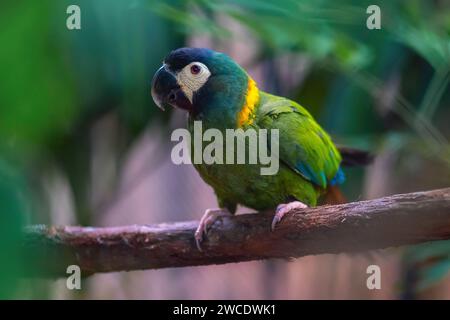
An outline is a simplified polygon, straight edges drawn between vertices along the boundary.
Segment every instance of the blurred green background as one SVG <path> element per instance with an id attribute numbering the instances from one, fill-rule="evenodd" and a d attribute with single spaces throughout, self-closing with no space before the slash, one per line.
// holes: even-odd
<path id="1" fill-rule="evenodd" d="M 168 158 L 156 151 L 134 175 L 125 170 L 131 154 L 142 146 L 143 136 L 154 145 L 169 147 L 168 132 L 178 123 L 173 111 L 162 113 L 153 105 L 149 90 L 152 76 L 169 50 L 184 46 L 207 46 L 227 53 L 243 65 L 258 82 L 261 89 L 294 99 L 310 110 L 324 128 L 330 132 L 338 143 L 366 149 L 378 155 L 370 169 L 350 169 L 344 191 L 351 200 L 450 186 L 450 3 L 446 1 L 410 0 L 406 1 L 292 0 L 265 1 L 253 0 L 219 1 L 193 0 L 151 1 L 147 0 L 19 1 L 3 0 L 0 5 L 0 55 L 2 79 L 0 84 L 0 268 L 1 298 L 51 297 L 51 285 L 39 283 L 24 291 L 19 275 L 25 257 L 20 255 L 20 227 L 26 224 L 59 222 L 53 213 L 59 200 L 48 184 L 59 178 L 67 189 L 72 224 L 99 225 L 104 209 L 116 205 L 119 196 L 132 194 L 142 179 L 149 178 Z M 399 276 L 392 290 L 397 298 L 427 297 L 427 291 L 445 278 L 450 268 L 450 243 L 443 242 L 408 248 L 400 252 Z M 81 7 L 81 30 L 68 30 L 66 9 L 71 3 Z M 381 9 L 381 30 L 368 30 L 366 7 L 376 3 Z M 450 297 L 450 285 L 436 295 Z M 189 217 L 180 215 L 170 220 L 184 220 Z M 152 179 L 154 184 L 166 183 Z"/>

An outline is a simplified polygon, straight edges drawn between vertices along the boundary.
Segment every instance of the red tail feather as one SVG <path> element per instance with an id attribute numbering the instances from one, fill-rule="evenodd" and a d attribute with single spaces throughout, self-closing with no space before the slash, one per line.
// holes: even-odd
<path id="1" fill-rule="evenodd" d="M 348 202 L 344 195 L 343 194 L 337 186 L 329 186 L 323 200 L 324 204 L 334 205 L 339 204 L 347 203 Z"/>

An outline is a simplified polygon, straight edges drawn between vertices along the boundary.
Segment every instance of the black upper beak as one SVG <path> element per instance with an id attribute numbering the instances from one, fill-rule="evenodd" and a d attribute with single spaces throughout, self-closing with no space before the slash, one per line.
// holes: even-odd
<path id="1" fill-rule="evenodd" d="M 155 74 L 152 81 L 151 95 L 155 103 L 160 109 L 165 110 L 165 107 L 168 105 L 181 108 L 181 109 L 192 110 L 192 104 L 186 96 L 177 82 L 176 75 L 164 64 Z"/>

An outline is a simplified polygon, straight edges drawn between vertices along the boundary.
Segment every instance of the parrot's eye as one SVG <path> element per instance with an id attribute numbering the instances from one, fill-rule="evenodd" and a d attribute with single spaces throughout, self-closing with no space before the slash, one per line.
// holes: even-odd
<path id="1" fill-rule="evenodd" d="M 194 64 L 195 65 L 192 65 L 190 69 L 191 73 L 195 75 L 199 73 L 200 73 L 201 69 L 202 68 L 198 65 Z"/>
<path id="2" fill-rule="evenodd" d="M 208 80 L 211 75 L 210 71 L 206 65 L 198 61 L 194 61 L 187 65 L 181 70 L 177 74 L 177 82 L 180 87 L 184 93 L 191 103 L 193 102 L 194 93 L 198 91 Z"/>

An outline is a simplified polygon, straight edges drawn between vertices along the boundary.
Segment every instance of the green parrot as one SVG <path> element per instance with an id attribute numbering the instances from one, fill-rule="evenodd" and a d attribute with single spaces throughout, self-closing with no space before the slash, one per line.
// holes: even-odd
<path id="1" fill-rule="evenodd" d="M 256 130 L 267 129 L 278 129 L 278 145 L 279 169 L 277 173 L 272 175 L 261 175 L 261 163 L 249 164 L 193 163 L 200 175 L 214 190 L 217 197 L 219 208 L 206 210 L 195 233 L 195 238 L 199 249 L 208 229 L 218 216 L 234 214 L 238 204 L 261 211 L 276 208 L 272 224 L 272 231 L 287 212 L 294 208 L 304 208 L 317 205 L 319 198 L 328 195 L 333 195 L 337 204 L 344 201 L 336 186 L 344 182 L 345 178 L 341 164 L 356 164 L 367 161 L 367 154 L 353 149 L 342 149 L 341 153 L 333 143 L 329 135 L 324 131 L 307 110 L 294 101 L 261 91 L 248 73 L 227 55 L 205 48 L 181 48 L 171 52 L 165 59 L 162 66 L 153 76 L 151 92 L 155 104 L 164 110 L 167 105 L 188 111 L 188 128 L 193 136 L 194 121 L 201 121 L 203 129 L 217 129 L 224 133 L 228 129 Z"/>

